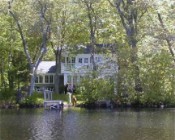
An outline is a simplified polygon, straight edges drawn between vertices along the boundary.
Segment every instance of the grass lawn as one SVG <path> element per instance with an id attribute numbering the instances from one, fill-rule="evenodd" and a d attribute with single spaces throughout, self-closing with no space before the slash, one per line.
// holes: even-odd
<path id="1" fill-rule="evenodd" d="M 69 100 L 69 95 L 67 94 L 53 94 L 53 100 L 63 100 L 64 102 L 68 102 Z"/>
<path id="2" fill-rule="evenodd" d="M 67 103 L 69 102 L 69 94 L 53 94 L 53 100 L 62 100 Z M 77 104 L 83 103 L 83 102 L 82 98 L 80 94 L 75 94 L 75 95 L 77 99 Z"/>

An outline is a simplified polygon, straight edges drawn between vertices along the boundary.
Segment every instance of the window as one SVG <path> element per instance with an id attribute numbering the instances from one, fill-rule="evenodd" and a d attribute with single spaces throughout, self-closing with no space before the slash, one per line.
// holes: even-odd
<path id="1" fill-rule="evenodd" d="M 66 57 L 67 64 L 68 63 L 70 63 L 70 61 L 69 57 Z"/>
<path id="2" fill-rule="evenodd" d="M 38 83 L 38 75 L 35 80 L 35 83 Z"/>
<path id="3" fill-rule="evenodd" d="M 47 74 L 45 77 L 45 83 L 49 83 L 49 76 Z"/>
<path id="4" fill-rule="evenodd" d="M 84 63 L 88 63 L 88 58 L 84 58 Z"/>
<path id="5" fill-rule="evenodd" d="M 65 58 L 67 59 L 67 63 L 75 63 L 75 57 L 69 58 L 70 57 Z"/>
<path id="6" fill-rule="evenodd" d="M 71 75 L 67 75 L 67 82 L 71 84 L 75 84 L 77 83 L 78 79 L 78 77 L 74 75 L 75 76 Z M 72 82 L 73 82 L 74 83 L 72 83 Z"/>
<path id="7" fill-rule="evenodd" d="M 41 76 L 37 76 L 35 80 L 35 83 L 43 83 L 43 77 Z"/>
<path id="8" fill-rule="evenodd" d="M 79 58 L 78 61 L 80 63 L 82 63 L 82 58 Z"/>
<path id="9" fill-rule="evenodd" d="M 53 75 L 50 75 L 50 83 L 53 83 Z"/>
<path id="10" fill-rule="evenodd" d="M 39 83 L 43 83 L 43 76 L 39 76 Z"/>
<path id="11" fill-rule="evenodd" d="M 72 63 L 75 63 L 75 57 L 72 57 Z"/>
<path id="12" fill-rule="evenodd" d="M 71 83 L 71 75 L 68 75 L 67 78 L 67 82 L 70 83 Z"/>
<path id="13" fill-rule="evenodd" d="M 45 83 L 53 83 L 54 82 L 54 78 L 53 75 L 45 75 Z"/>
<path id="14" fill-rule="evenodd" d="M 95 62 L 101 62 L 101 57 L 95 57 Z"/>

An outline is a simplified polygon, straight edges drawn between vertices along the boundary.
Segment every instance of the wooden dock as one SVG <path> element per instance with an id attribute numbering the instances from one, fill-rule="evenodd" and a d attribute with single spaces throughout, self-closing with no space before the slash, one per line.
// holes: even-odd
<path id="1" fill-rule="evenodd" d="M 50 108 L 48 109 L 63 109 L 64 105 L 62 100 L 45 100 L 44 103 L 44 108 L 46 109 Z"/>
<path id="2" fill-rule="evenodd" d="M 52 100 L 52 96 L 53 92 L 48 90 L 45 90 L 44 93 L 44 108 L 46 109 L 50 108 L 48 109 L 57 109 L 62 110 L 64 107 L 63 101 L 61 100 Z"/>

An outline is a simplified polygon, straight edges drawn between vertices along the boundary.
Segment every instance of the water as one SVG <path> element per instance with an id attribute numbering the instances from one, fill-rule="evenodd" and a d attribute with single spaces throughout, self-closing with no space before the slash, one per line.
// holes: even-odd
<path id="1" fill-rule="evenodd" d="M 175 109 L 138 110 L 126 109 L 123 110 L 119 109 L 115 110 L 96 110 L 74 109 L 69 109 L 62 112 L 55 110 L 33 109 L 25 109 L 15 110 L 0 110 L 0 140 L 175 140 Z"/>

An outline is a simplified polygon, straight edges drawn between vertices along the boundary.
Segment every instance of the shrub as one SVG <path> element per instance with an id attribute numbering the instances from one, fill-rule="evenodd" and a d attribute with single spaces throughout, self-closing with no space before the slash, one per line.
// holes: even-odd
<path id="1" fill-rule="evenodd" d="M 5 90 L 1 90 L 0 95 L 0 101 L 5 105 L 10 105 L 11 106 L 14 102 L 15 104 L 16 96 L 16 91 L 9 89 L 3 89 Z"/>
<path id="2" fill-rule="evenodd" d="M 104 79 L 99 79 L 85 78 L 87 79 L 82 79 L 81 84 L 78 86 L 77 91 L 79 93 L 82 95 L 82 100 L 84 100 L 85 104 L 92 104 L 99 100 L 108 100 L 112 99 L 113 95 L 114 96 L 113 92 L 114 90 L 113 85 L 110 80 Z"/>
<path id="3" fill-rule="evenodd" d="M 36 92 L 34 93 L 30 96 L 28 96 L 22 100 L 20 102 L 20 107 L 38 107 L 43 106 L 44 99 L 43 98 L 43 94 L 41 94 Z"/>
<path id="4" fill-rule="evenodd" d="M 5 89 L 1 91 L 0 94 L 0 100 L 8 100 L 14 97 L 15 97 L 15 91 L 13 90 L 7 89 Z"/>

